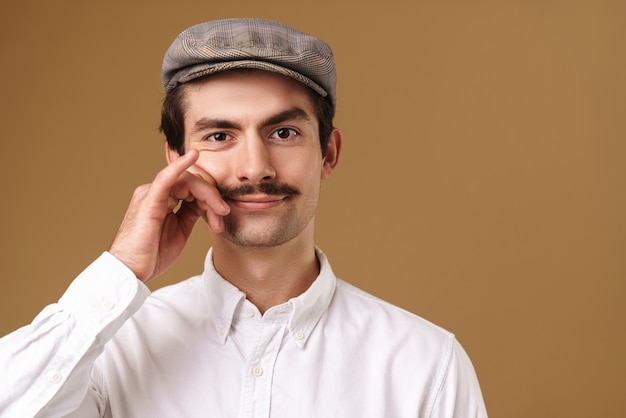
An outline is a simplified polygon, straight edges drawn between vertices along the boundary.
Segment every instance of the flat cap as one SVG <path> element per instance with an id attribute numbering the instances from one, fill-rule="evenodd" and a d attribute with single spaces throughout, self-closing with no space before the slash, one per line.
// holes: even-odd
<path id="1" fill-rule="evenodd" d="M 174 41 L 165 54 L 162 69 L 162 83 L 166 93 L 178 85 L 200 77 L 218 72 L 242 68 L 259 69 L 278 73 L 292 78 L 306 85 L 324 97 L 329 97 L 334 106 L 336 102 L 336 77 L 334 60 L 331 48 L 322 40 L 280 23 L 262 19 L 245 19 L 239 18 L 210 21 L 193 26 L 183 31 Z"/>

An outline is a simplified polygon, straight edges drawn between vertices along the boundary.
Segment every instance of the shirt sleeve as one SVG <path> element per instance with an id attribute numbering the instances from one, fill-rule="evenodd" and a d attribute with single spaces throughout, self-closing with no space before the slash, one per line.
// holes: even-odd
<path id="1" fill-rule="evenodd" d="M 435 388 L 431 412 L 428 416 L 432 418 L 487 418 L 487 412 L 478 380 L 472 363 L 462 346 L 455 338 L 451 336 L 451 345 L 440 376 L 437 380 L 439 386 Z"/>
<path id="2" fill-rule="evenodd" d="M 0 339 L 0 418 L 45 416 L 50 418 L 63 416 L 79 407 L 88 390 L 92 366 L 103 350 L 105 343 L 113 336 L 126 320 L 138 310 L 151 292 L 123 263 L 106 251 L 80 274 L 71 284 L 59 301 L 44 308 L 32 323 Z M 98 417 L 102 406 L 94 405 L 94 411 L 83 417 Z"/>

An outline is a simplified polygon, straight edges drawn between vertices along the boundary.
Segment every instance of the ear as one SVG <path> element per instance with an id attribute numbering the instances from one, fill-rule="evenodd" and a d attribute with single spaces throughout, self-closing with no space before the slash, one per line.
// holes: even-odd
<path id="1" fill-rule="evenodd" d="M 171 149 L 168 144 L 169 143 L 165 142 L 165 156 L 168 164 L 170 164 L 174 161 L 181 156 L 177 151 Z"/>
<path id="2" fill-rule="evenodd" d="M 326 152 L 323 160 L 323 164 L 321 176 L 322 179 L 327 179 L 331 175 L 338 163 L 341 150 L 342 146 L 342 137 L 341 132 L 337 129 L 333 129 L 328 142 Z"/>

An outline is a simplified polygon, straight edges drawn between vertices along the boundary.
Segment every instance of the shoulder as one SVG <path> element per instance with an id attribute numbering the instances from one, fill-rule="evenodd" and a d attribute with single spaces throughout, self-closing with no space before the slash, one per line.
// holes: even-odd
<path id="1" fill-rule="evenodd" d="M 406 388 L 425 405 L 425 410 L 431 411 L 435 408 L 449 408 L 457 400 L 464 397 L 463 402 L 480 410 L 482 400 L 472 364 L 464 350 L 452 333 L 433 323 L 417 315 L 372 295 L 343 281 L 338 280 L 334 297 L 328 312 L 326 323 L 325 336 L 332 335 L 358 364 L 367 365 L 380 375 L 389 375 L 386 385 L 399 393 L 406 393 Z"/>
<path id="2" fill-rule="evenodd" d="M 413 344 L 424 347 L 424 345 L 435 346 L 444 351 L 451 350 L 454 344 L 454 334 L 414 313 L 408 311 L 370 294 L 338 278 L 337 287 L 331 309 L 335 310 L 348 321 L 354 324 L 359 324 L 373 333 L 384 336 L 387 341 L 397 341 L 409 346 Z"/>

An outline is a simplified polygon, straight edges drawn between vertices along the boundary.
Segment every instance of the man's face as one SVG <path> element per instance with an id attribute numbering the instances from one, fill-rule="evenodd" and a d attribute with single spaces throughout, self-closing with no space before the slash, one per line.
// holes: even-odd
<path id="1" fill-rule="evenodd" d="M 336 154 L 333 147 L 327 154 L 331 160 L 322 158 L 319 138 L 318 123 L 308 88 L 295 80 L 269 72 L 257 70 L 244 70 L 219 73 L 185 87 L 185 148 L 201 151 L 197 165 L 212 176 L 231 209 L 230 214 L 224 218 L 225 231 L 220 235 L 235 245 L 247 247 L 270 247 L 280 245 L 302 235 L 312 236 L 314 215 L 319 197 L 321 179 L 329 176 L 336 162 Z"/>

